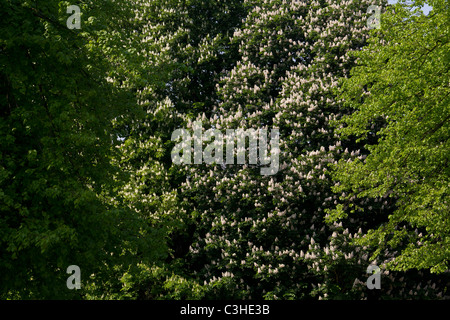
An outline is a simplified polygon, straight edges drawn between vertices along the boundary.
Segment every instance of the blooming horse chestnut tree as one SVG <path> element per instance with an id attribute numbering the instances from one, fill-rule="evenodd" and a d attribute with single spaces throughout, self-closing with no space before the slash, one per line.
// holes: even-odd
<path id="1" fill-rule="evenodd" d="M 203 116 L 201 120 L 220 130 L 239 128 L 267 129 L 278 128 L 280 133 L 280 169 L 275 175 L 262 176 L 257 165 L 205 165 L 189 166 L 189 179 L 185 185 L 186 193 L 196 200 L 193 207 L 198 225 L 190 251 L 191 265 L 215 296 L 239 298 L 302 298 L 318 294 L 314 289 L 315 284 L 323 281 L 324 276 L 318 251 L 327 250 L 331 254 L 336 246 L 327 247 L 331 233 L 342 226 L 327 226 L 324 221 L 325 209 L 331 207 L 339 196 L 331 191 L 331 181 L 327 175 L 327 165 L 336 161 L 344 154 L 354 158 L 360 156 L 357 150 L 351 152 L 343 146 L 334 134 L 329 122 L 344 112 L 331 90 L 337 85 L 339 77 L 346 76 L 353 62 L 347 53 L 362 46 L 368 34 L 366 9 L 374 2 L 364 1 L 349 1 L 341 5 L 324 1 L 245 1 L 251 8 L 242 28 L 235 30 L 231 41 L 239 46 L 240 59 L 232 70 L 224 73 L 218 86 L 219 100 L 210 118 Z M 343 260 L 350 259 L 354 256 L 349 252 Z M 348 279 L 355 275 L 349 270 Z"/>
<path id="2" fill-rule="evenodd" d="M 392 203 L 375 199 L 351 199 L 360 206 L 370 208 L 371 215 L 329 224 L 325 222 L 326 210 L 335 207 L 339 197 L 346 194 L 332 192 L 333 181 L 328 174 L 329 166 L 341 159 L 361 159 L 365 157 L 363 146 L 351 141 L 341 142 L 333 130 L 332 121 L 352 111 L 343 107 L 334 92 L 340 77 L 347 77 L 354 62 L 349 53 L 362 47 L 369 35 L 367 8 L 372 5 L 386 6 L 386 2 L 360 1 L 348 1 L 340 5 L 330 1 L 245 1 L 251 9 L 242 27 L 234 31 L 232 42 L 239 46 L 240 59 L 232 70 L 222 74 L 221 81 L 217 88 L 219 100 L 211 116 L 198 118 L 212 128 L 222 130 L 240 128 L 267 129 L 278 128 L 280 133 L 280 169 L 275 175 L 262 176 L 258 165 L 217 164 L 187 166 L 188 179 L 184 186 L 185 194 L 193 203 L 191 208 L 197 227 L 188 257 L 188 265 L 204 283 L 209 296 L 223 298 L 346 298 L 367 298 L 367 287 L 359 285 L 369 263 L 370 248 L 351 245 L 351 239 L 360 237 L 367 228 L 379 223 L 381 210 L 385 213 L 392 212 Z M 391 273 L 388 278 L 392 282 L 394 277 Z"/>

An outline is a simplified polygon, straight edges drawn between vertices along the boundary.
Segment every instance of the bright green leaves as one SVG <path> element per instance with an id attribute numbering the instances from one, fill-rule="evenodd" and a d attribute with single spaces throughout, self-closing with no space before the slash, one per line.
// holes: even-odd
<path id="1" fill-rule="evenodd" d="M 369 40 L 369 45 L 355 54 L 358 58 L 358 66 L 353 69 L 351 78 L 343 80 L 341 97 L 348 106 L 357 109 L 354 113 L 344 117 L 338 123 L 343 125 L 338 130 L 342 137 L 356 136 L 366 143 L 369 153 L 364 161 L 341 161 L 337 167 L 335 178 L 341 182 L 334 190 L 349 192 L 348 196 L 378 198 L 389 193 L 396 199 L 397 211 L 389 217 L 389 223 L 367 234 L 367 239 L 378 239 L 380 244 L 374 243 L 375 247 L 379 247 L 387 233 L 394 236 L 387 243 L 388 247 L 404 249 L 389 266 L 396 270 L 429 268 L 433 272 L 444 272 L 448 266 L 449 255 L 445 245 L 449 240 L 450 228 L 448 196 L 449 178 L 448 159 L 450 155 L 448 142 L 450 109 L 449 105 L 449 66 L 447 58 L 450 45 L 448 12 L 442 9 L 443 1 L 435 1 L 436 6 L 430 15 L 412 16 L 409 11 L 398 6 L 396 15 L 386 13 L 383 17 L 382 30 L 374 37 Z M 405 234 L 415 230 L 424 233 L 428 239 L 415 246 Z M 342 204 L 331 214 L 336 219 L 344 215 Z M 407 229 L 396 229 L 403 225 Z M 430 256 L 434 249 L 434 258 Z"/>

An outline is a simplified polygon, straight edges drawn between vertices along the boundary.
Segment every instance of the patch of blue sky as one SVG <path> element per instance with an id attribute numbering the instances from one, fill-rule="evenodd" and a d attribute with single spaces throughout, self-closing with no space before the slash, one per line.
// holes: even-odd
<path id="1" fill-rule="evenodd" d="M 422 8 L 422 10 L 426 16 L 431 10 L 433 8 L 427 4 L 425 4 Z M 393 4 L 399 2 L 396 0 L 388 0 L 389 5 L 390 4 Z"/>

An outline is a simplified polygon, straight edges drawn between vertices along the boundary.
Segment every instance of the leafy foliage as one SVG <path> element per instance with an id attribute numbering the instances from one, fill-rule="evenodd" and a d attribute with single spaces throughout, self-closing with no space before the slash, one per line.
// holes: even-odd
<path id="1" fill-rule="evenodd" d="M 5 12 L 1 24 L 1 106 L 0 129 L 3 137 L 0 143 L 0 244 L 1 297 L 42 298 L 82 297 L 84 293 L 73 293 L 65 287 L 66 269 L 71 264 L 79 265 L 83 273 L 83 284 L 89 288 L 89 275 L 94 275 L 98 284 L 109 277 L 108 266 L 129 264 L 137 253 L 146 254 L 150 261 L 165 253 L 158 252 L 159 235 L 141 216 L 122 206 L 116 206 L 110 201 L 118 196 L 116 190 L 122 182 L 118 178 L 118 168 L 111 162 L 118 140 L 111 121 L 124 112 L 139 114 L 132 94 L 107 80 L 110 70 L 114 70 L 112 63 L 125 53 L 119 49 L 124 35 L 117 33 L 116 21 L 128 18 L 124 5 L 119 10 L 109 1 L 86 2 L 81 5 L 84 13 L 82 31 L 68 29 L 65 25 L 67 3 L 56 1 L 1 1 Z M 117 18 L 109 22 L 109 15 Z"/>
<path id="2" fill-rule="evenodd" d="M 227 0 L 219 1 L 179 0 L 86 0 L 78 2 L 82 13 L 81 30 L 66 28 L 68 1 L 0 0 L 4 13 L 0 26 L 0 247 L 0 299 L 355 299 L 442 298 L 448 285 L 448 84 L 448 4 L 442 0 L 429 1 L 433 8 L 429 16 L 411 14 L 406 5 L 387 6 L 386 1 L 353 0 L 337 4 L 331 1 Z M 274 176 L 261 176 L 260 165 L 173 165 L 171 133 L 178 128 L 192 129 L 195 120 L 202 121 L 204 129 L 280 129 L 280 168 Z M 374 294 L 365 285 L 367 265 L 375 262 L 383 268 L 382 290 Z M 367 7 L 376 4 L 386 8 L 379 31 L 367 29 Z M 82 269 L 82 290 L 66 289 L 66 268 L 74 263 Z"/>
<path id="3" fill-rule="evenodd" d="M 383 18 L 383 29 L 369 40 L 369 45 L 355 55 L 358 59 L 358 64 L 352 71 L 352 77 L 343 81 L 341 97 L 355 112 L 339 121 L 342 125 L 338 131 L 344 137 L 354 136 L 365 142 L 370 154 L 363 160 L 341 161 L 337 167 L 336 179 L 340 183 L 334 190 L 346 193 L 345 200 L 355 196 L 359 198 L 396 198 L 396 210 L 390 215 L 388 220 L 362 238 L 357 242 L 377 247 L 374 257 L 387 248 L 396 248 L 402 252 L 386 264 L 391 270 L 428 269 L 432 272 L 441 273 L 447 271 L 450 254 L 449 247 L 450 215 L 448 187 L 449 183 L 449 132 L 450 98 L 448 53 L 450 49 L 448 3 L 444 1 L 432 1 L 433 11 L 429 16 L 413 12 L 397 4 L 394 15 L 389 11 Z M 345 216 L 349 212 L 347 204 L 334 211 L 334 217 Z M 355 206 L 355 211 L 367 211 L 363 207 Z"/>

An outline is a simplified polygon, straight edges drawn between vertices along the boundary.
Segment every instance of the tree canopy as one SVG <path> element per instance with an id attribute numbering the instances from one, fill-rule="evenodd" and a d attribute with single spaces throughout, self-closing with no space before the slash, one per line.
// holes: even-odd
<path id="1" fill-rule="evenodd" d="M 449 218 L 448 196 L 449 76 L 449 10 L 447 0 L 427 1 L 434 8 L 427 16 L 413 9 L 426 1 L 388 5 L 386 1 L 352 0 L 337 4 L 327 0 L 228 0 L 216 1 L 194 0 L 93 0 L 78 1 L 81 14 L 80 29 L 67 27 L 69 1 L 49 0 L 0 0 L 3 15 L 0 21 L 0 281 L 0 299 L 371 299 L 434 299 L 448 296 Z M 172 134 L 180 128 L 190 132 L 200 120 L 204 130 L 254 129 L 279 132 L 279 153 L 268 147 L 268 154 L 279 156 L 279 168 L 270 175 L 261 175 L 262 155 L 256 163 L 222 163 L 180 164 L 172 162 Z M 382 290 L 369 290 L 366 285 L 367 267 L 374 263 L 382 269 Z M 81 290 L 71 290 L 66 286 L 67 266 L 78 265 L 81 271 Z M 380 29 L 369 29 L 370 5 L 382 8 Z M 255 150 L 250 141 L 239 151 L 249 154 Z"/>
<path id="2" fill-rule="evenodd" d="M 449 37 L 450 25 L 448 1 L 430 1 L 433 11 L 427 16 L 399 5 L 395 6 L 395 15 L 389 10 L 383 17 L 383 28 L 369 39 L 369 44 L 353 55 L 359 59 L 349 78 L 342 81 L 341 97 L 345 104 L 356 110 L 350 115 L 344 116 L 339 122 L 338 132 L 343 137 L 353 136 L 364 143 L 369 153 L 365 159 L 355 159 L 351 161 L 342 161 L 338 164 L 335 178 L 338 182 L 335 191 L 346 192 L 346 201 L 352 197 L 365 198 L 395 198 L 396 208 L 387 221 L 367 234 L 360 242 L 377 246 L 376 255 L 387 247 L 400 249 L 402 253 L 387 264 L 392 270 L 427 269 L 438 273 L 447 272 L 450 254 L 449 164 L 449 122 L 450 118 Z M 351 206 L 346 202 L 334 211 L 335 216 L 342 216 L 351 212 L 367 210 L 358 206 Z"/>

